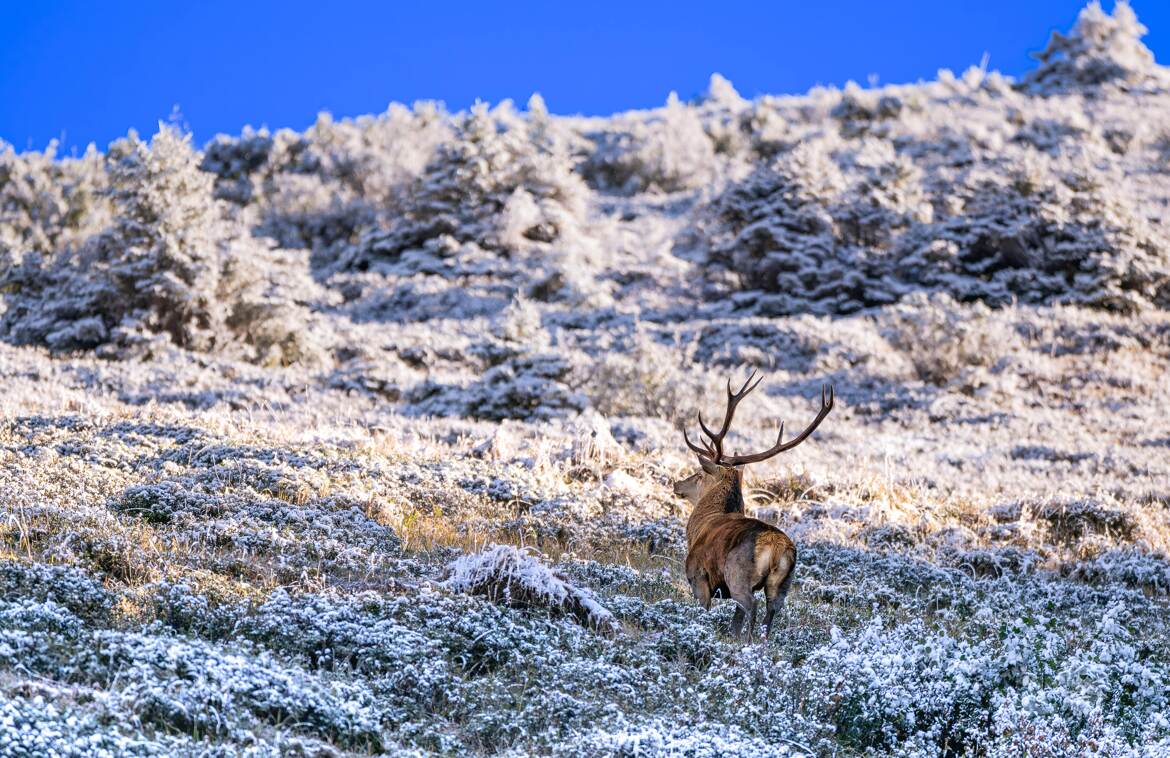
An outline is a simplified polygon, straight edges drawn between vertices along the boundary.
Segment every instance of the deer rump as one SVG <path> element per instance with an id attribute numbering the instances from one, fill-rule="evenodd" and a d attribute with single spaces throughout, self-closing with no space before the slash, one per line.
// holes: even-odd
<path id="1" fill-rule="evenodd" d="M 754 582 L 751 590 L 755 592 L 763 587 L 767 577 L 776 566 L 781 556 L 790 551 L 793 555 L 788 564 L 790 571 L 795 562 L 795 547 L 791 541 L 780 529 L 756 519 L 741 516 L 724 520 L 703 533 L 687 555 L 685 564 L 686 576 L 692 581 L 701 576 L 705 578 L 713 597 L 726 598 L 732 597 L 724 576 L 725 559 L 735 548 L 748 541 L 752 545 Z"/>

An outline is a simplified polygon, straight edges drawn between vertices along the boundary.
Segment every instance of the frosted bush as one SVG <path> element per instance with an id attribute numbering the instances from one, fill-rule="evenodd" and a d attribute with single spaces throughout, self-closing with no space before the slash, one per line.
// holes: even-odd
<path id="1" fill-rule="evenodd" d="M 319 116 L 317 122 L 304 134 L 308 141 L 305 160 L 313 163 L 317 173 L 337 181 L 377 207 L 392 203 L 404 185 L 418 176 L 431 159 L 436 148 L 451 136 L 447 115 L 437 103 L 419 101 L 411 109 L 395 102 L 382 114 L 335 121 L 326 114 Z"/>
<path id="2" fill-rule="evenodd" d="M 254 360 L 277 364 L 326 362 L 329 354 L 308 336 L 307 301 L 325 298 L 309 277 L 307 264 L 241 235 L 212 196 L 212 177 L 198 169 L 200 155 L 190 146 L 190 137 L 164 124 L 148 144 L 134 134 L 113 144 L 105 159 L 108 183 L 103 192 L 114 210 L 110 225 L 77 248 L 66 247 L 39 267 L 25 266 L 6 277 L 16 287 L 1 327 L 17 343 L 42 343 L 57 351 L 102 347 L 102 354 L 112 358 L 130 348 L 139 353 L 158 338 L 192 350 L 228 349 L 237 341 L 248 344 Z"/>
<path id="3" fill-rule="evenodd" d="M 718 172 L 715 149 L 694 106 L 681 103 L 676 94 L 672 92 L 665 106 L 651 119 L 630 120 L 620 128 L 612 128 L 595 135 L 596 148 L 580 169 L 594 188 L 628 194 L 650 191 L 675 192 L 701 187 L 714 180 Z"/>
<path id="4" fill-rule="evenodd" d="M 1057 498 L 1032 504 L 1031 509 L 1035 517 L 1047 522 L 1053 533 L 1054 541 L 1074 541 L 1095 535 L 1107 535 L 1126 541 L 1132 540 L 1138 530 L 1138 524 L 1134 515 L 1118 507 L 1093 499 L 1063 499 Z"/>
<path id="5" fill-rule="evenodd" d="M 516 297 L 501 314 L 495 329 L 496 335 L 503 340 L 525 346 L 530 349 L 539 349 L 547 346 L 549 336 L 543 325 L 540 311 L 533 303 L 522 297 Z"/>
<path id="6" fill-rule="evenodd" d="M 242 343 L 246 357 L 256 363 L 272 366 L 302 365 L 316 367 L 332 364 L 331 348 L 335 345 L 329 324 L 313 313 L 312 308 L 335 303 L 337 299 L 312 279 L 307 259 L 298 252 L 271 247 L 255 239 L 235 239 L 224 267 L 224 282 L 220 292 L 231 306 L 225 323 L 236 343 Z"/>
<path id="7" fill-rule="evenodd" d="M 445 416 L 454 415 L 493 420 L 514 419 L 538 419 L 547 420 L 568 415 L 586 409 L 586 399 L 565 384 L 571 368 L 566 359 L 555 353 L 527 353 L 512 357 L 490 368 L 476 381 L 463 388 L 427 381 L 411 389 L 405 397 L 415 414 Z"/>
<path id="8" fill-rule="evenodd" d="M 1163 555 L 1154 555 L 1130 548 L 1106 550 L 1088 561 L 1082 561 L 1068 567 L 1067 572 L 1070 576 L 1088 581 L 1101 582 L 1115 582 L 1143 589 L 1158 595 L 1170 595 L 1170 557 Z"/>
<path id="9" fill-rule="evenodd" d="M 29 564 L 3 560 L 0 564 L 0 595 L 7 597 L 24 597 L 40 602 L 52 602 L 65 608 L 82 618 L 99 622 L 107 619 L 114 603 L 114 597 L 91 577 L 76 569 L 42 564 Z"/>
<path id="10" fill-rule="evenodd" d="M 747 158 L 751 146 L 748 130 L 743 127 L 749 112 L 749 102 L 742 98 L 729 80 L 716 73 L 711 75 L 706 93 L 696 105 L 704 130 L 711 142 L 716 155 L 724 155 L 735 158 Z"/>
<path id="11" fill-rule="evenodd" d="M 200 168 L 215 175 L 214 189 L 216 197 L 243 205 L 247 204 L 253 199 L 256 189 L 253 185 L 252 175 L 268 163 L 274 147 L 274 138 L 267 129 L 256 130 L 246 125 L 238 139 L 219 134 L 206 146 Z"/>
<path id="12" fill-rule="evenodd" d="M 122 756 L 161 756 L 197 749 L 189 738 L 172 735 L 155 735 L 149 739 L 137 734 L 128 734 L 123 723 L 108 723 L 110 718 L 99 709 L 60 708 L 39 694 L 30 698 L 21 696 L 0 699 L 0 745 L 4 746 L 5 756 L 91 756 L 95 758 L 118 758 Z"/>
<path id="13" fill-rule="evenodd" d="M 963 301 L 980 300 L 999 307 L 1015 300 L 1032 303 L 1074 303 L 1125 312 L 1170 303 L 1170 246 L 1161 228 L 1141 216 L 1139 203 L 1111 157 L 1092 155 L 1058 161 L 1031 153 L 1020 168 L 973 171 L 945 202 L 928 203 L 918 168 L 875 143 L 851 154 L 840 153 L 845 171 L 820 147 L 809 143 L 730 188 L 712 203 L 699 227 L 708 243 L 710 260 L 733 271 L 740 287 L 778 293 L 756 301 L 765 313 L 843 313 L 891 303 L 916 290 L 942 290 Z"/>
<path id="14" fill-rule="evenodd" d="M 851 138 L 863 137 L 868 134 L 886 136 L 891 130 L 890 121 L 895 121 L 901 116 L 904 106 L 902 99 L 896 94 L 883 94 L 879 91 L 864 90 L 851 80 L 846 85 L 838 103 L 829 111 L 829 115 L 840 123 L 841 135 Z"/>
<path id="15" fill-rule="evenodd" d="M 624 350 L 608 350 L 591 363 L 579 366 L 574 373 L 574 382 L 589 399 L 592 406 L 605 416 L 647 416 L 666 419 L 673 423 L 693 417 L 705 384 L 703 372 L 693 362 L 695 348 L 662 344 L 646 331 L 637 330 Z"/>
<path id="16" fill-rule="evenodd" d="M 832 212 L 838 236 L 846 243 L 873 249 L 887 249 L 900 233 L 915 223 L 930 222 L 933 214 L 924 183 L 923 171 L 906 156 L 897 154 L 893 146 L 885 140 L 863 139 L 849 150 L 841 153 L 839 159 L 846 169 L 858 178 Z"/>
<path id="17" fill-rule="evenodd" d="M 403 188 L 419 175 L 440 142 L 451 138 L 448 116 L 436 104 L 423 102 L 410 109 L 393 103 L 385 113 L 337 121 L 323 113 L 305 133 L 246 129 L 238 138 L 220 135 L 207 146 L 201 168 L 216 175 L 215 196 L 248 208 L 262 234 L 272 237 L 282 246 L 309 248 L 326 261 L 336 254 L 333 246 L 355 242 L 360 233 L 393 214 Z"/>
<path id="18" fill-rule="evenodd" d="M 867 290 L 864 274 L 847 248 L 838 244 L 830 207 L 846 189 L 846 180 L 821 143 L 807 143 L 768 167 L 757 169 L 749 178 L 730 187 L 712 203 L 709 239 L 711 260 L 733 271 L 743 289 L 759 289 L 784 293 L 777 306 L 783 314 L 814 310 L 845 311 L 858 309 L 878 293 Z"/>
<path id="19" fill-rule="evenodd" d="M 882 316 L 883 334 L 891 345 L 904 352 L 921 380 L 937 384 L 945 384 L 962 376 L 965 371 L 975 368 L 992 366 L 1018 349 L 1022 343 L 1011 328 L 996 320 L 988 308 L 980 303 L 964 307 L 942 292 L 931 296 L 919 293 L 908 298 L 895 308 L 885 311 Z"/>
<path id="20" fill-rule="evenodd" d="M 1153 305 L 1161 307 L 1170 297 L 1170 246 L 1162 230 L 1142 217 L 1125 181 L 1119 176 L 1108 178 L 1116 169 L 1107 161 L 1108 170 L 1089 169 L 1083 163 L 1059 164 L 1040 156 L 1034 156 L 1004 177 L 978 173 L 960 190 L 961 212 L 937 218 L 933 224 L 911 230 L 900 243 L 903 269 L 916 272 L 917 284 L 945 288 L 962 300 L 980 299 L 998 307 L 1014 300 L 1033 303 L 1074 303 L 1126 312 Z"/>
<path id="21" fill-rule="evenodd" d="M 444 582 L 447 588 L 455 591 L 484 595 L 493 601 L 515 606 L 547 608 L 573 616 L 582 623 L 594 628 L 613 631 L 617 625 L 613 615 L 598 602 L 593 593 L 573 586 L 555 574 L 537 559 L 515 548 L 504 545 L 496 545 L 480 553 L 462 557 L 450 565 L 451 576 Z"/>
<path id="22" fill-rule="evenodd" d="M 250 729 L 257 722 L 279 723 L 286 720 L 296 724 L 299 731 L 314 733 L 357 747 L 378 749 L 382 731 L 372 711 L 373 699 L 367 688 L 313 680 L 298 669 L 281 665 L 264 654 L 245 656 L 205 644 L 162 637 L 96 632 L 93 650 L 83 655 L 77 663 L 83 676 L 105 684 L 120 676 L 127 681 L 118 696 L 143 725 L 196 734 L 227 735 L 240 728 Z"/>
<path id="23" fill-rule="evenodd" d="M 697 723 L 681 724 L 652 719 L 643 722 L 621 723 L 590 730 L 577 741 L 559 748 L 554 754 L 558 756 L 633 756 L 646 755 L 694 758 L 713 758 L 730 755 L 749 755 L 765 757 L 785 757 L 805 754 L 801 749 L 800 743 L 778 743 L 745 733 L 736 725 Z"/>

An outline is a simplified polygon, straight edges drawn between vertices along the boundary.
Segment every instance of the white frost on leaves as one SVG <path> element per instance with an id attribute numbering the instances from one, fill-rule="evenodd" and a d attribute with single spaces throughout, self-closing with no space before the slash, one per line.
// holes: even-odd
<path id="1" fill-rule="evenodd" d="M 611 613 L 601 605 L 591 591 L 573 586 L 556 574 L 536 557 L 509 545 L 495 545 L 479 553 L 462 556 L 450 565 L 450 576 L 444 583 L 445 587 L 453 591 L 485 595 L 495 601 L 523 606 L 533 605 L 571 614 L 592 627 L 612 631 L 616 626 L 616 621 Z"/>

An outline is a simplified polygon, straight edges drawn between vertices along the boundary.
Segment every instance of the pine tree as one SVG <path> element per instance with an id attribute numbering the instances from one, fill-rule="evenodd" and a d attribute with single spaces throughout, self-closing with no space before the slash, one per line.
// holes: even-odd
<path id="1" fill-rule="evenodd" d="M 1098 1 L 1094 0 L 1081 11 L 1071 34 L 1053 33 L 1045 49 L 1035 56 L 1042 64 L 1026 76 L 1023 85 L 1031 92 L 1048 95 L 1107 85 L 1126 87 L 1150 86 L 1161 89 L 1170 84 L 1170 77 L 1155 63 L 1153 53 L 1140 41 L 1148 30 L 1138 19 L 1131 6 L 1124 0 L 1118 0 L 1112 15 L 1106 14 Z"/>

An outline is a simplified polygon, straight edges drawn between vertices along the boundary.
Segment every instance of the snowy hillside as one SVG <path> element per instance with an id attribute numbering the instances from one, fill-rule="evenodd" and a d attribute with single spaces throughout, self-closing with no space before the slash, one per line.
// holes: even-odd
<path id="1" fill-rule="evenodd" d="M 172 125 L 72 158 L 0 147 L 0 756 L 485 754 L 634 755 L 1168 756 L 1170 743 L 1170 70 L 1155 63 L 1127 4 L 1107 13 L 1091 3 L 1068 35 L 1055 35 L 1019 82 L 979 68 L 922 83 L 745 100 L 717 74 L 703 99 L 598 119 L 549 115 L 540 98 L 453 113 L 429 102 L 350 120 L 320 119 L 305 132 L 249 130 L 199 146 Z M 739 413 L 731 448 L 766 448 L 781 420 L 798 429 L 814 416 L 822 382 L 834 383 L 838 406 L 808 443 L 749 470 L 754 514 L 783 528 L 799 546 L 796 580 L 776 641 L 748 646 L 729 637 L 730 603 L 699 609 L 682 575 L 686 505 L 670 486 L 697 468 L 678 431 L 699 410 L 716 416 L 727 377 L 767 376 Z"/>

